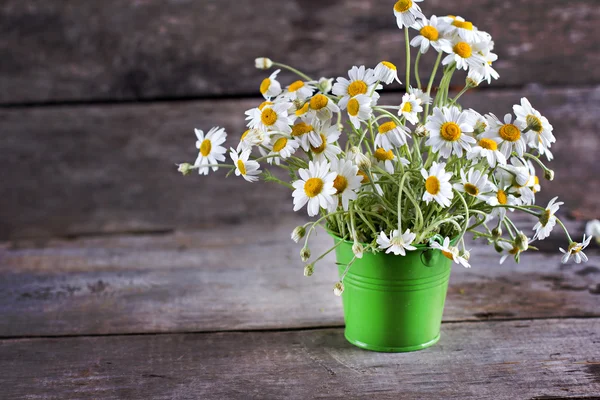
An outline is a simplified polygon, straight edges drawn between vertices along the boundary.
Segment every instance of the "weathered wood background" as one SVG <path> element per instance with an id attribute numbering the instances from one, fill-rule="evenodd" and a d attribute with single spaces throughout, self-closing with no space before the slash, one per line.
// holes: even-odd
<path id="1" fill-rule="evenodd" d="M 158 398 L 163 399 L 365 397 L 400 398 L 600 398 L 600 270 L 597 247 L 589 251 L 592 261 L 584 266 L 561 266 L 555 249 L 567 243 L 558 235 L 543 244 L 541 253 L 524 256 L 522 265 L 499 265 L 491 249 L 474 244 L 472 270 L 453 271 L 440 343 L 429 351 L 406 355 L 373 354 L 355 349 L 343 340 L 341 302 L 330 294 L 335 273 L 329 256 L 310 280 L 303 277 L 297 246 L 287 238 L 302 216 L 292 214 L 290 192 L 277 186 L 253 185 L 219 175 L 181 177 L 173 164 L 195 159 L 193 127 L 225 126 L 234 142 L 244 129 L 244 111 L 258 104 L 257 88 L 265 73 L 254 68 L 254 57 L 265 56 L 299 67 L 314 77 L 344 75 L 353 64 L 373 65 L 384 59 L 403 65 L 403 38 L 390 11 L 394 0 L 261 0 L 102 0 L 0 0 L 0 386 L 3 398 Z M 501 80 L 463 96 L 464 105 L 503 115 L 525 95 L 555 125 L 555 182 L 542 182 L 541 202 L 558 195 L 567 202 L 568 226 L 581 234 L 585 220 L 600 217 L 598 154 L 600 147 L 600 5 L 597 0 L 424 0 L 424 13 L 466 16 L 495 37 Z M 321 235 L 312 245 L 313 254 L 328 247 Z M 390 90 L 384 100 L 399 101 L 400 90 Z M 530 229 L 532 221 L 524 218 L 519 224 Z M 431 53 L 422 62 L 431 66 Z M 281 74 L 284 84 L 293 77 Z"/>

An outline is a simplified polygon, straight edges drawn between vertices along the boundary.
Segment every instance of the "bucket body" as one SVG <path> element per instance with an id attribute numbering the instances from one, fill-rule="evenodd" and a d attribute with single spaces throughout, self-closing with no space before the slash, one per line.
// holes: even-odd
<path id="1" fill-rule="evenodd" d="M 368 350 L 384 352 L 406 352 L 424 349 L 436 343 L 440 337 L 440 327 L 451 269 L 451 261 L 438 250 L 420 248 L 416 250 L 407 252 L 407 256 L 397 256 L 380 252 L 376 254 L 365 252 L 362 259 L 356 259 L 343 279 L 344 289 L 342 295 L 345 324 L 345 337 L 350 343 Z M 336 249 L 339 273 L 341 278 L 353 256 L 352 242 L 343 241 Z M 341 239 L 334 237 L 336 245 Z"/>

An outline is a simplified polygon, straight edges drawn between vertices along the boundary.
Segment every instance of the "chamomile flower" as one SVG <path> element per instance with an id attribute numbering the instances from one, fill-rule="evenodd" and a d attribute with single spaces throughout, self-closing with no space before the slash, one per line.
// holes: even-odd
<path id="1" fill-rule="evenodd" d="M 457 247 L 450 246 L 450 238 L 446 237 L 441 245 L 437 242 L 432 240 L 430 243 L 430 247 L 434 249 L 440 250 L 444 256 L 457 264 L 459 264 L 466 268 L 471 268 L 471 266 L 466 258 L 459 255 L 459 251 Z"/>
<path id="2" fill-rule="evenodd" d="M 530 205 L 535 203 L 535 189 L 536 183 L 535 170 L 532 164 L 517 157 L 512 157 L 509 164 L 503 166 L 497 170 L 497 177 L 503 186 L 510 186 L 510 192 L 514 194 L 518 200 L 518 205 Z"/>
<path id="3" fill-rule="evenodd" d="M 420 171 L 425 181 L 425 191 L 423 195 L 422 200 L 428 204 L 434 199 L 441 207 L 449 207 L 454 195 L 450 181 L 453 173 L 445 171 L 445 163 L 441 163 L 433 162 L 433 163 L 428 173 L 424 168 Z"/>
<path id="4" fill-rule="evenodd" d="M 329 78 L 321 77 L 318 82 L 317 88 L 322 92 L 322 93 L 327 94 L 332 90 L 333 82 L 333 78 Z"/>
<path id="5" fill-rule="evenodd" d="M 335 194 L 337 201 L 333 202 L 329 210 L 331 212 L 335 210 L 340 203 L 345 211 L 347 211 L 349 206 L 349 201 L 357 199 L 357 192 L 360 188 L 363 177 L 358 174 L 358 168 L 352 161 L 343 159 L 341 160 L 335 159 L 331 161 L 331 166 L 330 170 L 336 174 L 333 184 L 334 189 L 336 190 Z"/>
<path id="6" fill-rule="evenodd" d="M 499 79 L 499 74 L 491 65 L 498 59 L 497 55 L 491 52 L 491 48 L 493 47 L 493 42 L 491 41 L 482 41 L 473 45 L 473 50 L 482 57 L 482 65 L 470 67 L 468 74 L 468 78 L 477 86 L 484 81 L 487 81 L 490 85 L 492 79 Z"/>
<path id="7" fill-rule="evenodd" d="M 382 148 L 377 148 L 373 155 L 375 163 L 381 168 L 388 172 L 389 174 L 393 174 L 395 169 L 394 162 L 397 161 L 397 157 L 392 150 L 386 150 Z M 405 158 L 401 158 L 399 161 L 405 166 L 409 163 Z"/>
<path id="8" fill-rule="evenodd" d="M 287 134 L 291 133 L 290 120 L 288 116 L 288 111 L 290 107 L 289 103 L 285 102 L 277 103 L 265 102 L 257 108 L 246 112 L 249 127 L 265 131 L 273 131 Z"/>
<path id="9" fill-rule="evenodd" d="M 586 228 L 585 230 L 587 235 L 591 237 L 594 237 L 597 243 L 600 244 L 600 221 L 596 219 L 590 221 L 586 224 Z"/>
<path id="10" fill-rule="evenodd" d="M 271 152 L 267 155 L 272 156 L 277 156 L 275 157 L 269 157 L 266 161 L 270 164 L 275 163 L 276 165 L 280 165 L 281 159 L 286 159 L 293 155 L 296 152 L 300 145 L 298 141 L 285 136 L 276 135 L 272 139 L 272 143 Z"/>
<path id="11" fill-rule="evenodd" d="M 203 130 L 195 129 L 195 134 L 197 138 L 196 147 L 199 151 L 198 156 L 194 164 L 194 167 L 198 168 L 198 173 L 202 175 L 208 175 L 210 167 L 206 165 L 212 165 L 212 170 L 217 172 L 218 168 L 216 165 L 219 161 L 223 162 L 225 159 L 226 148 L 220 145 L 225 142 L 227 134 L 223 128 L 213 127 L 209 131 L 205 136 Z"/>
<path id="12" fill-rule="evenodd" d="M 332 93 L 337 96 L 341 97 L 338 104 L 341 109 L 345 109 L 350 99 L 360 95 L 365 95 L 370 96 L 373 92 L 373 97 L 377 98 L 378 94 L 374 91 L 379 88 L 376 87 L 377 79 L 372 69 L 366 69 L 364 65 L 359 67 L 353 66 L 348 72 L 350 80 L 343 77 L 338 77 L 335 84 L 333 86 Z"/>
<path id="13" fill-rule="evenodd" d="M 376 67 L 374 71 L 375 78 L 379 81 L 387 84 L 391 84 L 394 80 L 401 84 L 401 82 L 398 77 L 397 71 L 397 67 L 393 63 L 386 61 L 381 61 Z"/>
<path id="14" fill-rule="evenodd" d="M 487 36 L 481 35 L 476 26 L 474 26 L 472 22 L 466 20 L 459 16 L 454 17 L 449 17 L 449 21 L 448 34 L 455 37 L 462 39 L 462 40 L 470 43 L 474 43 L 484 39 Z"/>
<path id="15" fill-rule="evenodd" d="M 300 145 L 305 152 L 308 152 L 312 146 L 317 147 L 322 145 L 323 141 L 319 133 L 316 132 L 314 126 L 303 122 L 297 122 L 291 129 L 291 136 L 299 141 Z"/>
<path id="16" fill-rule="evenodd" d="M 331 126 L 327 123 L 319 123 L 315 125 L 315 132 L 321 137 L 321 145 L 317 146 L 310 145 L 313 158 L 313 161 L 321 162 L 329 160 L 330 161 L 336 160 L 338 155 L 342 152 L 341 148 L 335 144 L 338 140 L 341 134 L 338 128 L 337 124 Z"/>
<path id="17" fill-rule="evenodd" d="M 584 250 L 589 244 L 592 238 L 590 235 L 586 238 L 585 234 L 581 243 L 573 242 L 571 243 L 566 251 L 560 247 L 559 249 L 564 255 L 561 260 L 563 264 L 566 264 L 572 256 L 577 264 L 588 261 L 588 257 L 584 254 L 582 250 Z"/>
<path id="18" fill-rule="evenodd" d="M 263 80 L 260 86 L 260 91 L 263 96 L 268 100 L 279 95 L 282 91 L 281 84 L 277 81 L 277 77 L 281 70 L 276 70 L 267 78 Z"/>
<path id="19" fill-rule="evenodd" d="M 539 218 L 539 220 L 533 228 L 536 232 L 532 240 L 540 239 L 538 240 L 543 240 L 549 236 L 556 224 L 556 213 L 564 202 L 555 202 L 559 197 L 554 197 L 549 203 L 544 211 Z"/>
<path id="20" fill-rule="evenodd" d="M 391 230 L 389 239 L 384 231 L 381 232 L 376 241 L 380 249 L 386 250 L 386 254 L 393 253 L 396 255 L 400 255 L 405 256 L 407 250 L 409 251 L 416 250 L 416 247 L 412 246 L 412 244 L 417 236 L 408 229 L 402 235 L 399 230 Z"/>
<path id="21" fill-rule="evenodd" d="M 387 151 L 400 147 L 407 143 L 407 140 L 410 136 L 408 129 L 401 125 L 397 125 L 394 121 L 390 121 L 379 125 L 377 134 L 374 141 L 375 145 L 380 147 Z"/>
<path id="22" fill-rule="evenodd" d="M 323 94 L 319 93 L 312 97 L 308 103 L 308 116 L 316 116 L 319 120 L 324 121 L 331 119 L 334 113 L 340 113 L 340 108 L 330 98 Z"/>
<path id="23" fill-rule="evenodd" d="M 413 94 L 420 103 L 422 105 L 424 105 L 431 104 L 433 100 L 431 96 L 428 95 L 420 89 L 416 88 L 409 87 L 408 92 L 409 94 Z"/>
<path id="24" fill-rule="evenodd" d="M 272 67 L 273 63 L 271 59 L 265 57 L 255 58 L 255 66 L 257 69 L 266 70 Z"/>
<path id="25" fill-rule="evenodd" d="M 433 115 L 428 118 L 426 126 L 430 133 L 426 145 L 432 146 L 433 151 L 439 152 L 442 157 L 447 158 L 453 153 L 461 158 L 464 149 L 467 152 L 471 150 L 471 144 L 477 143 L 475 139 L 468 134 L 474 131 L 473 125 L 469 124 L 469 117 L 468 113 L 461 111 L 456 107 L 453 106 L 449 108 L 434 108 Z"/>
<path id="26" fill-rule="evenodd" d="M 513 122 L 513 118 L 511 114 L 506 114 L 504 118 L 504 122 L 500 121 L 495 115 L 490 113 L 486 116 L 488 124 L 487 130 L 483 133 L 482 138 L 499 139 L 498 143 L 500 150 L 508 159 L 514 150 L 521 158 L 526 150 L 526 145 L 525 140 L 522 134 L 522 124 L 518 121 Z"/>
<path id="27" fill-rule="evenodd" d="M 482 57 L 476 51 L 471 43 L 472 42 L 465 41 L 457 37 L 451 42 L 442 46 L 443 51 L 449 54 L 442 60 L 442 65 L 447 65 L 455 63 L 458 70 L 467 70 L 472 67 L 481 67 L 484 62 Z"/>
<path id="28" fill-rule="evenodd" d="M 304 122 L 309 122 L 313 120 L 314 116 L 310 114 L 309 106 L 309 102 L 307 101 L 303 103 L 297 102 L 292 103 L 294 106 L 288 111 L 289 117 L 291 123 L 295 123 L 299 119 Z"/>
<path id="29" fill-rule="evenodd" d="M 312 96 L 313 93 L 316 89 L 314 82 L 305 82 L 301 80 L 297 80 L 288 86 L 281 96 L 284 98 L 292 101 L 297 100 L 302 101 Z"/>
<path id="30" fill-rule="evenodd" d="M 419 51 L 423 54 L 427 53 L 430 47 L 433 47 L 436 51 L 441 52 L 443 46 L 449 45 L 449 41 L 443 37 L 447 26 L 435 16 L 432 16 L 430 20 L 426 18 L 417 21 L 412 27 L 419 31 L 419 35 L 411 40 L 410 45 L 414 47 L 419 47 Z"/>
<path id="31" fill-rule="evenodd" d="M 236 150 L 238 152 L 248 149 L 250 149 L 255 146 L 267 145 L 270 141 L 270 137 L 269 133 L 258 129 L 247 129 L 242 135 L 239 143 Z"/>
<path id="32" fill-rule="evenodd" d="M 350 99 L 347 104 L 347 111 L 351 122 L 356 129 L 360 129 L 361 122 L 367 121 L 371 118 L 372 114 L 372 100 L 369 96 L 365 95 L 359 95 Z"/>
<path id="33" fill-rule="evenodd" d="M 398 115 L 405 117 L 407 121 L 411 122 L 412 124 L 416 124 L 419 122 L 419 118 L 418 113 L 423 111 L 420 100 L 418 100 L 414 94 L 406 93 L 403 97 L 398 114 Z"/>
<path id="34" fill-rule="evenodd" d="M 498 138 L 493 139 L 491 138 L 483 138 L 478 140 L 476 145 L 472 147 L 471 151 L 467 153 L 467 160 L 478 159 L 487 159 L 488 164 L 491 168 L 495 168 L 497 164 L 506 165 L 507 161 L 503 153 L 498 150 L 498 144 L 501 140 Z"/>
<path id="35" fill-rule="evenodd" d="M 465 111 L 468 116 L 467 123 L 473 126 L 474 130 L 472 135 L 477 138 L 481 134 L 487 129 L 488 123 L 486 118 L 482 115 L 473 109 L 469 109 Z"/>
<path id="36" fill-rule="evenodd" d="M 504 254 L 501 258 L 499 262 L 501 264 L 503 264 L 508 257 L 513 256 L 517 259 L 522 251 L 515 243 L 502 242 L 498 242 L 497 244 L 502 250 L 507 252 L 507 254 Z"/>
<path id="37" fill-rule="evenodd" d="M 528 144 L 533 148 L 538 150 L 541 155 L 546 154 L 548 160 L 552 160 L 553 156 L 549 149 L 556 140 L 552 132 L 553 128 L 549 121 L 536 110 L 532 106 L 527 98 L 521 98 L 521 104 L 513 106 L 513 109 L 518 121 L 529 130 L 526 135 Z"/>
<path id="38" fill-rule="evenodd" d="M 461 182 L 453 185 L 455 189 L 460 192 L 465 193 L 482 201 L 487 201 L 489 197 L 489 193 L 493 191 L 495 188 L 494 184 L 488 180 L 488 175 L 477 169 L 471 168 L 467 174 L 462 169 L 460 170 Z"/>
<path id="39" fill-rule="evenodd" d="M 236 176 L 242 176 L 246 181 L 250 182 L 254 182 L 258 180 L 258 176 L 261 172 L 259 163 L 253 160 L 249 160 L 251 149 L 244 150 L 240 155 L 232 148 L 230 150 L 230 156 L 236 168 L 235 173 Z"/>
<path id="40" fill-rule="evenodd" d="M 401 30 L 405 27 L 412 27 L 415 23 L 418 18 L 425 18 L 419 6 L 415 3 L 424 1 L 422 0 L 400 0 L 395 3 L 394 8 L 394 13 L 396 17 L 398 26 Z"/>
<path id="41" fill-rule="evenodd" d="M 334 181 L 337 176 L 337 172 L 330 172 L 330 163 L 316 163 L 310 160 L 308 169 L 299 169 L 300 180 L 295 181 L 292 186 L 294 187 L 293 197 L 294 211 L 298 211 L 307 204 L 308 216 L 315 216 L 319 214 L 319 209 L 322 208 L 328 209 L 331 204 L 335 202 L 333 195 L 335 195 Z"/>
<path id="42" fill-rule="evenodd" d="M 508 187 L 502 186 L 498 186 L 492 194 L 487 197 L 486 203 L 493 207 L 492 212 L 487 220 L 488 221 L 493 219 L 497 217 L 501 221 L 506 217 L 507 207 L 498 207 L 501 206 L 505 206 L 516 205 L 519 203 L 517 199 L 514 195 L 509 193 Z M 508 210 L 513 211 L 509 208 Z"/>

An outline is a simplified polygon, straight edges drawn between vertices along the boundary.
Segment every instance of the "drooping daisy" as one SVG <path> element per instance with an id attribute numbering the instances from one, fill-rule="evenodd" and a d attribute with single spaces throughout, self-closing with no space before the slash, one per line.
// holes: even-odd
<path id="1" fill-rule="evenodd" d="M 349 160 L 341 160 L 335 159 L 331 161 L 331 171 L 337 174 L 332 185 L 336 191 L 335 195 L 337 199 L 328 211 L 333 212 L 337 207 L 339 203 L 346 212 L 349 206 L 349 201 L 357 199 L 357 191 L 360 189 L 363 176 L 358 175 L 358 167 Z"/>
<path id="2" fill-rule="evenodd" d="M 372 114 L 372 100 L 369 96 L 365 95 L 359 95 L 350 99 L 347 104 L 347 111 L 351 122 L 356 129 L 360 129 L 361 122 L 367 121 L 371 118 Z"/>
<path id="3" fill-rule="evenodd" d="M 309 103 L 307 100 L 303 105 L 297 102 L 291 103 L 295 105 L 292 110 L 288 112 L 290 116 L 289 118 L 291 123 L 295 123 L 299 119 L 304 122 L 308 122 L 312 121 L 313 117 L 309 112 Z"/>
<path id="4" fill-rule="evenodd" d="M 417 236 L 408 229 L 402 235 L 399 230 L 391 230 L 389 239 L 384 231 L 381 232 L 376 241 L 380 249 L 386 250 L 386 254 L 393 253 L 396 255 L 400 255 L 405 256 L 407 251 L 417 250 L 412 244 Z"/>
<path id="5" fill-rule="evenodd" d="M 419 31 L 419 35 L 411 40 L 410 45 L 414 47 L 419 47 L 422 54 L 426 54 L 430 47 L 433 47 L 436 51 L 441 52 L 443 46 L 447 46 L 450 44 L 448 40 L 444 38 L 444 33 L 447 28 L 446 24 L 438 20 L 437 16 L 432 16 L 430 20 L 426 18 L 417 21 L 412 27 Z"/>
<path id="6" fill-rule="evenodd" d="M 489 196 L 486 202 L 493 207 L 492 212 L 489 217 L 486 221 L 489 221 L 497 217 L 501 221 L 506 217 L 507 208 L 498 206 L 514 205 L 518 205 L 518 201 L 514 195 L 508 192 L 508 187 L 502 186 L 498 186 L 494 192 Z M 513 211 L 509 208 L 508 210 Z"/>
<path id="7" fill-rule="evenodd" d="M 453 106 L 449 108 L 434 108 L 433 115 L 427 119 L 426 127 L 429 131 L 430 135 L 426 143 L 427 145 L 432 146 L 433 151 L 439 152 L 442 157 L 447 158 L 453 153 L 461 158 L 464 148 L 467 152 L 471 150 L 471 144 L 476 143 L 476 140 L 468 134 L 474 131 L 473 126 L 469 124 L 469 117 L 468 113 L 461 111 L 456 107 Z"/>
<path id="8" fill-rule="evenodd" d="M 419 118 L 418 113 L 422 112 L 423 108 L 420 102 L 414 94 L 406 93 L 403 97 L 398 114 L 400 116 L 405 117 L 407 121 L 411 122 L 412 124 L 416 124 L 419 122 Z"/>
<path id="9" fill-rule="evenodd" d="M 498 144 L 501 140 L 498 138 L 493 139 L 489 138 L 481 138 L 477 143 L 467 154 L 467 158 L 468 160 L 485 158 L 487 160 L 489 167 L 495 168 L 497 164 L 506 165 L 507 161 L 503 153 L 498 150 Z"/>
<path id="10" fill-rule="evenodd" d="M 561 260 L 563 264 L 566 264 L 569 260 L 572 255 L 576 263 L 578 264 L 582 262 L 587 262 L 588 258 L 582 251 L 588 246 L 592 238 L 590 235 L 586 238 L 585 234 L 581 243 L 573 242 L 569 245 L 568 250 L 566 251 L 560 247 L 559 249 L 564 255 Z"/>
<path id="11" fill-rule="evenodd" d="M 498 144 L 500 146 L 500 150 L 504 155 L 508 159 L 513 151 L 517 153 L 519 157 L 522 157 L 526 149 L 526 145 L 525 140 L 522 134 L 522 125 L 518 120 L 513 123 L 511 114 L 506 114 L 504 118 L 504 122 L 502 122 L 492 113 L 486 115 L 488 126 L 487 130 L 483 133 L 482 138 L 499 139 Z"/>
<path id="12" fill-rule="evenodd" d="M 375 163 L 381 168 L 388 172 L 389 174 L 393 174 L 395 168 L 393 163 L 397 160 L 396 156 L 392 150 L 386 150 L 382 148 L 377 148 L 373 155 Z M 404 165 L 408 165 L 408 160 L 401 158 L 399 161 Z"/>
<path id="13" fill-rule="evenodd" d="M 467 70 L 471 67 L 481 67 L 484 62 L 482 57 L 474 49 L 472 44 L 456 37 L 453 41 L 448 44 L 443 45 L 442 50 L 448 54 L 442 61 L 442 65 L 448 65 L 455 62 L 457 70 Z"/>
<path id="14" fill-rule="evenodd" d="M 375 138 L 375 145 L 382 148 L 387 151 L 402 146 L 407 143 L 407 139 L 410 137 L 410 133 L 407 128 L 401 125 L 397 125 L 393 120 L 380 125 L 378 128 L 378 133 Z"/>
<path id="15" fill-rule="evenodd" d="M 513 109 L 518 121 L 529 130 L 526 135 L 528 144 L 533 148 L 538 150 L 541 155 L 546 154 L 548 160 L 552 160 L 553 156 L 549 149 L 556 140 L 553 134 L 553 128 L 546 117 L 542 116 L 537 110 L 533 108 L 531 104 L 527 98 L 521 98 L 521 105 L 514 105 Z"/>
<path id="16" fill-rule="evenodd" d="M 267 155 L 272 156 L 277 156 L 275 157 L 269 157 L 266 161 L 270 164 L 274 163 L 279 166 L 281 159 L 286 159 L 293 155 L 299 147 L 300 143 L 296 140 L 294 140 L 285 136 L 281 136 L 277 135 L 272 138 L 272 151 Z"/>
<path id="17" fill-rule="evenodd" d="M 235 173 L 236 176 L 242 176 L 246 181 L 250 182 L 254 182 L 258 180 L 258 176 L 261 172 L 259 163 L 253 160 L 249 160 L 251 149 L 244 150 L 240 155 L 232 148 L 230 150 L 230 156 L 236 168 Z"/>
<path id="18" fill-rule="evenodd" d="M 510 192 L 514 194 L 518 200 L 517 205 L 530 205 L 535 203 L 535 195 L 534 190 L 536 183 L 535 174 L 535 170 L 530 163 L 517 157 L 512 157 L 510 160 L 510 164 L 503 166 L 496 171 L 497 178 L 503 187 L 508 185 L 510 188 Z"/>
<path id="19" fill-rule="evenodd" d="M 471 168 L 467 174 L 462 169 L 460 170 L 461 182 L 453 185 L 455 189 L 460 192 L 465 193 L 482 201 L 487 201 L 489 198 L 489 193 L 496 189 L 493 183 L 488 180 L 488 175 L 477 169 Z"/>
<path id="20" fill-rule="evenodd" d="M 277 80 L 277 76 L 280 72 L 280 70 L 276 70 L 267 78 L 263 80 L 260 86 L 260 91 L 263 96 L 268 100 L 279 95 L 282 92 L 281 85 Z"/>
<path id="21" fill-rule="evenodd" d="M 268 145 L 270 141 L 270 133 L 257 129 L 247 129 L 242 135 L 239 143 L 236 150 L 238 153 L 247 149 L 250 149 L 254 146 Z"/>
<path id="22" fill-rule="evenodd" d="M 248 124 L 249 127 L 265 131 L 273 131 L 287 134 L 291 133 L 290 120 L 288 116 L 289 103 L 285 102 L 273 104 L 274 103 L 266 104 L 266 101 L 257 109 L 253 109 L 246 112 L 248 116 L 246 119 L 251 121 Z"/>
<path id="23" fill-rule="evenodd" d="M 318 93 L 312 97 L 308 103 L 309 106 L 308 111 L 308 116 L 316 116 L 319 120 L 324 121 L 331 119 L 334 113 L 339 113 L 340 109 L 335 103 L 335 102 L 325 95 Z"/>
<path id="24" fill-rule="evenodd" d="M 297 100 L 302 101 L 312 96 L 313 93 L 316 89 L 314 82 L 305 82 L 301 80 L 297 80 L 288 86 L 284 92 L 283 91 L 282 97 L 292 101 Z"/>
<path id="25" fill-rule="evenodd" d="M 321 77 L 318 82 L 317 88 L 324 94 L 328 94 L 332 89 L 333 85 L 333 78 L 329 78 Z"/>
<path id="26" fill-rule="evenodd" d="M 477 138 L 481 134 L 487 129 L 488 123 L 485 117 L 473 109 L 469 109 L 465 111 L 468 116 L 467 123 L 474 127 L 473 135 Z"/>
<path id="27" fill-rule="evenodd" d="M 193 166 L 198 168 L 198 173 L 202 175 L 207 175 L 210 169 L 207 165 L 212 165 L 212 170 L 217 172 L 218 168 L 216 165 L 219 161 L 223 162 L 225 159 L 226 148 L 220 145 L 225 142 L 227 134 L 223 128 L 213 127 L 209 131 L 205 136 L 203 130 L 195 129 L 195 134 L 197 138 L 196 147 L 199 151 L 198 156 Z"/>
<path id="28" fill-rule="evenodd" d="M 499 74 L 491 65 L 499 58 L 496 54 L 491 52 L 491 48 L 493 47 L 493 42 L 491 41 L 482 41 L 473 45 L 473 50 L 482 57 L 483 63 L 478 66 L 474 66 L 468 70 L 468 77 L 477 87 L 481 82 L 486 81 L 490 84 L 492 79 L 499 79 Z"/>
<path id="29" fill-rule="evenodd" d="M 329 163 L 317 163 L 310 161 L 308 169 L 299 169 L 300 180 L 293 182 L 294 191 L 292 195 L 294 204 L 294 211 L 298 211 L 308 203 L 307 210 L 309 216 L 315 216 L 319 214 L 319 209 L 322 208 L 328 209 L 331 204 L 335 202 L 333 195 L 337 192 L 334 186 L 334 181 L 337 176 L 337 172 L 331 172 Z"/>
<path id="30" fill-rule="evenodd" d="M 446 237 L 441 245 L 437 242 L 432 240 L 430 243 L 430 247 L 434 249 L 440 250 L 444 256 L 457 264 L 459 264 L 466 268 L 471 268 L 471 266 L 466 258 L 459 256 L 459 249 L 450 245 L 450 238 Z"/>
<path id="31" fill-rule="evenodd" d="M 421 105 L 424 105 L 431 104 L 433 100 L 431 96 L 428 95 L 420 89 L 416 88 L 409 87 L 408 92 L 409 94 L 413 94 L 420 102 Z"/>
<path id="32" fill-rule="evenodd" d="M 338 155 L 342 152 L 341 148 L 335 144 L 338 140 L 341 134 L 338 128 L 337 124 L 331 126 L 327 123 L 319 123 L 314 125 L 315 132 L 320 136 L 322 144 L 318 146 L 311 145 L 311 150 L 313 158 L 313 161 L 320 162 L 336 160 Z"/>
<path id="33" fill-rule="evenodd" d="M 540 239 L 538 240 L 543 240 L 548 237 L 556 224 L 556 213 L 564 202 L 555 202 L 559 197 L 554 197 L 549 203 L 545 210 L 539 218 L 539 220 L 533 228 L 536 232 L 532 240 Z"/>
<path id="34" fill-rule="evenodd" d="M 422 0 L 400 0 L 395 3 L 394 8 L 394 13 L 396 17 L 398 26 L 401 30 L 405 27 L 412 27 L 415 23 L 418 18 L 425 18 L 419 6 L 415 3 L 424 1 Z"/>
<path id="35" fill-rule="evenodd" d="M 454 195 L 450 181 L 452 174 L 451 172 L 446 172 L 444 168 L 446 164 L 434 162 L 433 163 L 428 173 L 424 168 L 420 171 L 425 181 L 425 191 L 422 200 L 428 204 L 434 199 L 441 207 L 449 207 Z"/>
<path id="36" fill-rule="evenodd" d="M 360 95 L 365 95 L 370 96 L 372 92 L 374 97 L 380 96 L 375 92 L 377 80 L 372 69 L 366 69 L 364 65 L 359 67 L 353 66 L 348 72 L 350 80 L 343 77 L 338 77 L 335 84 L 333 86 L 332 93 L 337 96 L 341 97 L 338 104 L 341 109 L 345 109 L 350 99 Z"/>
<path id="37" fill-rule="evenodd" d="M 591 236 L 589 237 L 594 237 L 597 243 L 600 244 L 600 220 L 595 219 L 590 221 L 586 224 L 586 230 L 585 228 L 586 235 Z"/>
<path id="38" fill-rule="evenodd" d="M 502 250 L 506 251 L 507 253 L 502 256 L 499 262 L 502 265 L 509 256 L 513 256 L 516 258 L 520 255 L 521 251 L 519 247 L 514 243 L 502 242 L 498 242 L 498 244 Z"/>
<path id="39" fill-rule="evenodd" d="M 386 61 L 381 61 L 376 67 L 374 71 L 375 78 L 379 81 L 387 84 L 391 84 L 394 80 L 401 84 L 401 82 L 398 77 L 397 71 L 397 67 L 393 63 Z"/>
<path id="40" fill-rule="evenodd" d="M 482 40 L 485 36 L 480 35 L 477 27 L 473 25 L 473 23 L 459 16 L 451 17 L 450 18 L 448 30 L 448 34 L 459 38 L 470 43 L 474 43 Z"/>
<path id="41" fill-rule="evenodd" d="M 316 132 L 314 126 L 303 122 L 297 122 L 291 129 L 291 136 L 299 141 L 300 145 L 304 151 L 308 152 L 312 146 L 317 147 L 322 145 L 323 143 L 322 139 L 319 133 Z"/>

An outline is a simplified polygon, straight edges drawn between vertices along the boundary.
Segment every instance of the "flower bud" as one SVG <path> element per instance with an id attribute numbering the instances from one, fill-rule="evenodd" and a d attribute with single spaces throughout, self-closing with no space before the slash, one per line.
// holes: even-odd
<path id="1" fill-rule="evenodd" d="M 341 296 L 344 290 L 344 286 L 342 282 L 340 281 L 334 285 L 333 291 L 336 296 Z"/>
<path id="2" fill-rule="evenodd" d="M 529 240 L 526 235 L 521 232 L 519 232 L 515 240 L 515 244 L 517 248 L 521 251 L 526 251 L 528 248 Z"/>
<path id="3" fill-rule="evenodd" d="M 352 245 L 352 250 L 356 258 L 362 259 L 363 258 L 364 248 L 362 244 L 358 242 L 354 242 L 353 247 Z"/>
<path id="4" fill-rule="evenodd" d="M 494 242 L 494 248 L 497 253 L 503 253 L 504 249 L 500 245 L 498 242 Z"/>
<path id="5" fill-rule="evenodd" d="M 495 240 L 499 239 L 503 234 L 502 228 L 499 226 L 495 228 L 491 232 L 494 239 Z"/>
<path id="6" fill-rule="evenodd" d="M 293 231 L 291 235 L 291 239 L 295 242 L 298 243 L 300 239 L 302 239 L 305 235 L 306 231 L 304 226 L 297 226 Z"/>
<path id="7" fill-rule="evenodd" d="M 303 262 L 305 262 L 310 258 L 311 254 L 311 253 L 308 247 L 303 247 L 300 252 L 300 256 Z"/>
<path id="8" fill-rule="evenodd" d="M 551 181 L 555 180 L 554 179 L 555 174 L 553 170 L 549 169 L 546 169 L 544 172 L 544 176 L 546 180 Z"/>
<path id="9" fill-rule="evenodd" d="M 183 173 L 181 174 L 185 176 L 188 175 L 192 170 L 193 169 L 191 164 L 187 163 L 183 163 L 178 165 L 178 172 Z"/>
<path id="10" fill-rule="evenodd" d="M 371 168 L 371 160 L 367 156 L 362 153 L 358 147 L 354 146 L 350 149 L 351 154 L 354 156 L 354 161 L 361 170 L 367 170 Z"/>
<path id="11" fill-rule="evenodd" d="M 255 59 L 255 66 L 257 69 L 266 70 L 272 67 L 273 63 L 271 59 L 263 57 L 261 57 Z"/>
<path id="12" fill-rule="evenodd" d="M 325 78 L 323 77 L 319 79 L 317 87 L 321 92 L 326 94 L 330 92 L 332 88 L 333 78 Z"/>
<path id="13" fill-rule="evenodd" d="M 465 249 L 458 255 L 463 258 L 467 261 L 469 261 L 471 256 L 471 253 L 467 250 Z"/>
<path id="14" fill-rule="evenodd" d="M 304 271 L 304 275 L 305 277 L 309 277 L 313 275 L 314 271 L 314 264 L 309 264 L 305 266 Z"/>
<path id="15" fill-rule="evenodd" d="M 418 137 L 425 137 L 429 136 L 429 132 L 425 126 L 421 124 L 418 124 L 414 132 L 414 134 Z"/>

